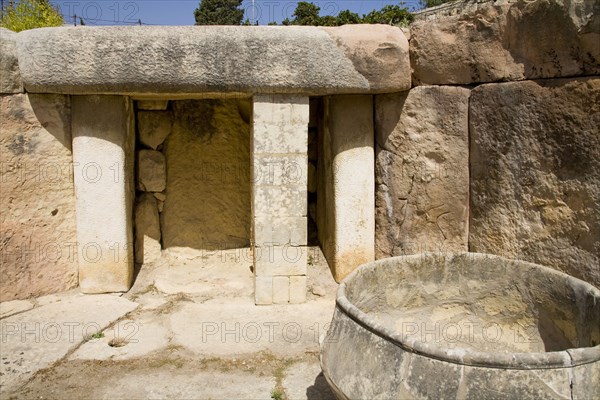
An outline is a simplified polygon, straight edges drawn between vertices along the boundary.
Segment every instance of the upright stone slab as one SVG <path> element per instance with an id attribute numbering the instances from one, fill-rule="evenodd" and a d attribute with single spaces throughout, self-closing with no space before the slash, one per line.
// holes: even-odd
<path id="1" fill-rule="evenodd" d="M 322 137 L 319 152 L 319 179 L 317 199 L 317 220 L 319 240 L 334 277 L 338 282 L 360 265 L 374 260 L 374 240 L 375 234 L 374 211 L 374 149 L 373 104 L 372 96 L 360 95 L 327 96 L 324 100 L 324 113 L 320 129 Z"/>
<path id="2" fill-rule="evenodd" d="M 377 146 L 376 169 L 376 257 L 380 258 L 424 252 L 467 252 L 468 231 L 469 176 L 468 121 L 469 89 L 456 87 L 422 86 L 403 93 L 376 96 L 376 136 Z"/>
<path id="3" fill-rule="evenodd" d="M 299 302 L 305 301 L 306 286 L 307 254 L 307 149 L 309 113 L 308 97 L 289 95 L 261 95 L 254 98 L 254 123 L 252 140 L 253 180 L 252 212 L 253 218 L 253 246 L 255 281 L 255 303 L 260 304 Z"/>
<path id="4" fill-rule="evenodd" d="M 75 197 L 73 186 L 71 143 L 71 105 L 69 96 L 50 94 L 39 95 L 31 94 L 0 95 L 0 298 L 0 302 L 37 297 L 51 293 L 64 291 L 77 286 L 77 267 L 75 213 Z"/>
<path id="5" fill-rule="evenodd" d="M 118 96 L 72 96 L 72 116 L 74 183 L 76 198 L 77 232 L 79 263 L 79 279 L 81 290 L 85 293 L 120 292 L 128 290 L 131 283 L 133 268 L 132 202 L 134 196 L 133 179 L 133 160 L 134 140 L 132 103 L 129 98 Z"/>
<path id="6" fill-rule="evenodd" d="M 600 132 L 599 128 L 600 104 L 600 78 L 593 77 L 576 79 L 558 79 L 482 85 L 473 90 L 470 102 L 471 168 L 471 202 L 469 251 L 493 253 L 507 257 L 529 261 L 552 267 L 600 287 Z"/>

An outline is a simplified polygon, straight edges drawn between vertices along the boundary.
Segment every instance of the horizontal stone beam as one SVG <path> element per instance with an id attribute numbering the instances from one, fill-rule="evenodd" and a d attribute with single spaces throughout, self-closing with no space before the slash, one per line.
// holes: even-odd
<path id="1" fill-rule="evenodd" d="M 154 27 L 71 27 L 47 28 L 24 31 L 15 35 L 21 75 L 26 91 L 36 93 L 159 95 L 177 95 L 209 92 L 224 93 L 289 93 L 311 95 L 351 93 L 382 93 L 408 90 L 411 85 L 411 73 L 407 39 L 399 28 L 385 25 L 353 25 L 334 28 L 265 26 L 261 27 L 226 26 Z"/>

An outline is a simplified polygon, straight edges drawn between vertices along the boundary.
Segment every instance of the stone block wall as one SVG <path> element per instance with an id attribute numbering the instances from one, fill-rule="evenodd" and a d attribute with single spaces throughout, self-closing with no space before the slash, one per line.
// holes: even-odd
<path id="1" fill-rule="evenodd" d="M 171 132 L 173 123 L 172 111 L 167 110 L 169 102 L 165 100 L 155 101 L 136 101 L 137 152 L 136 156 L 137 168 L 136 186 L 137 192 L 135 210 L 135 262 L 141 264 L 153 262 L 160 258 L 162 249 L 161 236 L 160 215 L 163 211 L 166 198 L 165 190 L 167 181 L 165 156 L 162 152 L 164 141 Z"/>
<path id="2" fill-rule="evenodd" d="M 376 173 L 376 257 L 432 251 L 463 251 L 486 252 L 547 265 L 600 287 L 600 175 L 599 171 L 600 133 L 598 77 L 600 70 L 600 15 L 594 2 L 564 2 L 549 0 L 528 2 L 508 1 L 481 2 L 469 1 L 443 7 L 430 19 L 416 21 L 410 28 L 410 48 L 414 87 L 408 92 L 376 96 L 376 132 L 377 150 Z M 441 9 L 453 9 L 449 14 Z"/>

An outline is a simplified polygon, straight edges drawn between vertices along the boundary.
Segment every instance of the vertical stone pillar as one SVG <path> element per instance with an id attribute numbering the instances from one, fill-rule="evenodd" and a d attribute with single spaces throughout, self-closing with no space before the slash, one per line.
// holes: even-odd
<path id="1" fill-rule="evenodd" d="M 133 176 L 133 153 L 135 140 L 132 104 L 129 98 L 120 96 L 72 96 L 72 122 L 74 177 L 74 186 L 76 197 L 76 203 L 79 279 L 81 290 L 85 293 L 120 292 L 128 290 L 131 284 L 133 269 L 132 201 L 134 197 Z"/>
<path id="2" fill-rule="evenodd" d="M 253 245 L 255 284 L 255 304 L 290 303 L 304 302 L 306 298 L 307 242 L 307 146 L 309 111 L 308 97 L 289 95 L 257 95 L 254 99 L 254 111 L 252 143 L 253 177 L 252 204 Z"/>
<path id="3" fill-rule="evenodd" d="M 324 98 L 324 114 L 320 122 L 321 142 L 319 152 L 319 179 L 317 201 L 317 220 L 319 239 L 325 256 L 332 271 L 334 278 L 338 282 L 360 265 L 374 260 L 375 221 L 374 190 L 374 146 L 373 97 L 368 95 L 343 95 Z"/>

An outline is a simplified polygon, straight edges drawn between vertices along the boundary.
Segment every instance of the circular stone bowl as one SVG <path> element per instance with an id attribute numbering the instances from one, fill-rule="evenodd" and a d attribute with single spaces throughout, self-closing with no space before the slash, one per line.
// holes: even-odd
<path id="1" fill-rule="evenodd" d="M 408 399 L 412 398 L 509 399 L 537 398 L 600 399 L 600 291 L 587 283 L 551 269 L 527 262 L 510 260 L 497 256 L 473 253 L 455 255 L 425 254 L 384 259 L 361 266 L 344 280 L 338 289 L 336 307 L 331 325 L 321 344 L 321 365 L 326 378 L 339 399 Z"/>

